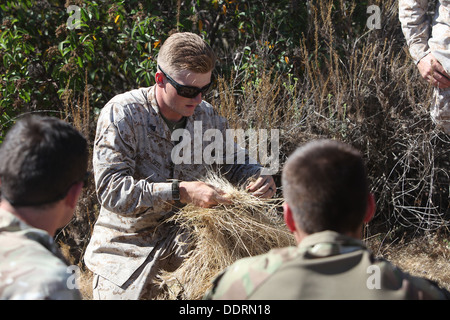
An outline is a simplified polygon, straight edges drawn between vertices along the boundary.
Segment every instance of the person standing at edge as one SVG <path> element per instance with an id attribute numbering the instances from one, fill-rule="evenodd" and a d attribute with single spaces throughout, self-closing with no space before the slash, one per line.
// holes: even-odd
<path id="1" fill-rule="evenodd" d="M 428 17 L 427 13 L 429 0 L 399 0 L 399 17 L 401 24 L 403 33 L 406 39 L 410 54 L 415 62 L 422 77 L 434 86 L 434 96 L 431 111 L 431 116 L 436 125 L 441 128 L 446 134 L 450 134 L 450 1 L 446 0 L 438 0 L 435 8 L 435 12 L 432 22 Z"/>
<path id="2" fill-rule="evenodd" d="M 84 257 L 85 263 L 94 274 L 93 285 L 93 299 L 152 299 L 158 296 L 160 289 L 153 281 L 160 270 L 173 271 L 180 265 L 187 250 L 183 244 L 184 236 L 177 225 L 164 221 L 175 212 L 177 206 L 189 203 L 202 207 L 209 207 L 228 202 L 227 195 L 198 180 L 206 175 L 209 166 L 195 162 L 174 164 L 170 155 L 176 144 L 171 139 L 171 133 L 177 129 L 184 129 L 193 137 L 209 129 L 219 129 L 225 138 L 226 120 L 216 114 L 212 106 L 201 99 L 211 85 L 211 75 L 217 58 L 209 45 L 196 34 L 186 32 L 173 34 L 163 44 L 157 58 L 158 67 L 155 77 L 156 84 L 149 88 L 141 88 L 118 95 L 108 102 L 102 110 L 97 125 L 93 164 L 97 192 L 101 207 L 100 213 Z M 261 197 L 272 197 L 276 189 L 273 177 L 261 174 L 261 165 L 249 164 L 248 155 L 244 164 L 224 162 L 217 166 L 229 181 L 238 184 L 252 178 L 257 178 L 247 186 L 248 190 Z M 199 150 L 192 140 L 193 160 L 196 153 L 203 153 L 204 146 Z M 194 121 L 201 124 L 202 132 L 194 132 Z"/>
<path id="3" fill-rule="evenodd" d="M 66 262 L 53 240 L 56 230 L 66 225 L 71 220 L 87 175 L 88 157 L 87 143 L 84 137 L 69 124 L 56 118 L 31 116 L 19 120 L 10 130 L 0 148 L 0 186 L 1 192 L 0 213 L 0 299 L 44 300 L 81 299 L 78 289 L 69 287 L 73 282 Z"/>
<path id="4" fill-rule="evenodd" d="M 299 246 L 274 249 L 266 254 L 239 260 L 225 270 L 214 280 L 212 288 L 205 294 L 205 299 L 251 299 L 270 300 L 283 299 L 288 300 L 303 299 L 450 299 L 450 293 L 427 280 L 410 276 L 386 261 L 374 257 L 361 240 L 364 224 L 371 220 L 375 211 L 375 198 L 369 191 L 365 166 L 361 154 L 348 145 L 334 140 L 316 140 L 297 149 L 288 159 L 282 171 L 282 185 L 285 201 L 283 208 L 286 225 L 292 232 Z"/>

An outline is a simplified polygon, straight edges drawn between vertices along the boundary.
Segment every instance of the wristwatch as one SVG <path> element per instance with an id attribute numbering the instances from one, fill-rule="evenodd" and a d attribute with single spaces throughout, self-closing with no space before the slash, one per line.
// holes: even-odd
<path id="1" fill-rule="evenodd" d="M 179 180 L 175 179 L 172 182 L 172 199 L 177 201 L 180 200 Z"/>

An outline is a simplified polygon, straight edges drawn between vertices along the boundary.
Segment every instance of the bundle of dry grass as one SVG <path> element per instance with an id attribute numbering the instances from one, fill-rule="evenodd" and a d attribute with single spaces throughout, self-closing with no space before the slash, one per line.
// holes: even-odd
<path id="1" fill-rule="evenodd" d="M 210 287 L 212 279 L 221 271 L 238 259 L 265 253 L 273 248 L 288 246 L 294 244 L 294 238 L 286 227 L 278 211 L 281 203 L 280 199 L 266 200 L 254 197 L 242 188 L 236 188 L 225 180 L 213 175 L 207 178 L 206 182 L 230 195 L 232 204 L 226 205 L 221 205 L 211 208 L 201 208 L 190 205 L 186 206 L 171 218 L 190 234 L 190 244 L 194 246 L 181 266 L 173 272 L 164 272 L 159 275 L 160 285 L 166 287 L 166 293 L 158 298 L 162 299 L 186 299 L 193 300 L 202 298 L 204 294 Z"/>

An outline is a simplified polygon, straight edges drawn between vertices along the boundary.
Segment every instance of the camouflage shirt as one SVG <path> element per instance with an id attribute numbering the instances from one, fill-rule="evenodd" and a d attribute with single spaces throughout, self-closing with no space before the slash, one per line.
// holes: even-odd
<path id="1" fill-rule="evenodd" d="M 11 299 L 30 300 L 53 299 L 57 300 L 66 299 L 81 299 L 78 289 L 70 289 L 68 283 L 72 283 L 71 278 L 71 272 L 67 272 L 68 267 L 54 242 L 52 238 L 46 231 L 34 228 L 26 224 L 12 214 L 0 209 L 0 299 L 5 300 Z"/>
<path id="2" fill-rule="evenodd" d="M 429 0 L 399 0 L 399 17 L 403 32 L 405 36 L 410 53 L 416 64 L 426 55 L 431 52 L 442 65 L 448 74 L 450 74 L 450 0 L 438 0 L 436 6 L 434 15 L 431 22 L 427 13 Z"/>
<path id="3" fill-rule="evenodd" d="M 151 253 L 157 258 L 167 251 L 172 243 L 173 226 L 162 222 L 174 212 L 171 178 L 183 181 L 193 181 L 206 175 L 208 167 L 202 160 L 197 158 L 209 145 L 201 140 L 208 129 L 218 129 L 224 136 L 228 127 L 227 122 L 223 117 L 218 116 L 211 105 L 204 101 L 196 107 L 194 114 L 187 119 L 185 129 L 192 154 L 189 160 L 176 165 L 172 159 L 172 151 L 175 145 L 169 128 L 161 116 L 154 94 L 155 87 L 137 89 L 118 95 L 106 104 L 99 117 L 93 153 L 93 166 L 97 193 L 101 206 L 100 213 L 84 258 L 89 269 L 119 286 L 123 285 Z M 248 163 L 248 155 L 243 164 L 230 164 L 225 159 L 219 168 L 231 182 L 236 183 L 259 174 L 262 166 Z M 234 151 L 244 151 L 236 146 Z"/>
<path id="4" fill-rule="evenodd" d="M 264 255 L 246 258 L 238 261 L 225 270 L 215 279 L 212 289 L 206 293 L 205 299 L 253 299 L 270 300 L 283 299 L 287 300 L 300 299 L 440 299 L 449 298 L 448 293 L 427 280 L 410 276 L 384 260 L 376 259 L 361 241 L 330 231 L 325 231 L 305 237 L 298 247 L 275 249 Z"/>

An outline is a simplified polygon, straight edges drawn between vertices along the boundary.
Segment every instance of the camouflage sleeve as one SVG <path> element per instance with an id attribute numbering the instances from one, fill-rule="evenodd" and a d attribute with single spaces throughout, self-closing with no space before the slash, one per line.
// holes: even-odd
<path id="1" fill-rule="evenodd" d="M 405 298 L 409 300 L 448 300 L 450 296 L 447 290 L 439 287 L 437 283 L 428 279 L 422 277 L 414 276 L 402 270 L 388 261 L 382 258 L 378 258 L 376 264 L 383 270 L 382 272 L 383 276 L 382 285 L 390 290 L 394 289 L 403 293 Z"/>
<path id="2" fill-rule="evenodd" d="M 409 296 L 411 298 L 423 300 L 450 300 L 450 293 L 446 289 L 438 287 L 438 284 L 430 280 L 424 278 L 416 277 L 409 275 L 404 276 L 408 281 L 406 285 Z"/>
<path id="3" fill-rule="evenodd" d="M 265 254 L 243 258 L 235 262 L 217 275 L 213 280 L 211 287 L 205 294 L 203 300 L 243 300 L 251 298 L 254 291 L 280 268 L 285 262 L 290 260 L 296 255 L 297 247 L 286 247 L 271 250 Z"/>
<path id="4" fill-rule="evenodd" d="M 172 199 L 171 183 L 153 183 L 144 179 L 140 180 L 133 178 L 135 163 L 135 157 L 137 150 L 137 140 L 135 134 L 136 131 L 130 118 L 122 114 L 122 108 L 115 108 L 115 104 L 108 104 L 103 108 L 98 121 L 95 144 L 93 154 L 93 162 L 94 174 L 98 197 L 102 206 L 113 212 L 123 214 L 132 214 L 141 209 L 156 208 L 160 208 L 164 206 L 163 204 Z"/>
<path id="5" fill-rule="evenodd" d="M 26 284 L 27 288 L 23 290 L 17 289 L 12 294 L 8 296 L 8 290 L 6 290 L 6 295 L 8 299 L 13 300 L 80 300 L 82 299 L 80 291 L 77 289 L 69 289 L 64 281 L 46 281 L 45 277 L 39 278 L 39 282 L 32 280 L 28 282 L 23 281 L 18 281 L 19 285 L 14 286 L 17 288 Z M 34 275 L 37 277 L 39 275 Z"/>
<path id="6" fill-rule="evenodd" d="M 411 55 L 416 64 L 425 56 L 430 53 L 430 49 L 428 45 L 428 41 L 431 35 L 431 25 L 427 14 L 428 0 L 399 0 L 399 17 L 403 33 L 405 37 Z"/>
<path id="7" fill-rule="evenodd" d="M 254 288 L 254 284 L 250 281 L 251 277 L 249 274 L 249 264 L 254 263 L 254 258 L 245 258 L 236 262 L 218 274 L 213 280 L 210 289 L 204 294 L 203 300 L 246 300 L 249 296 Z"/>
<path id="8" fill-rule="evenodd" d="M 81 297 L 78 287 L 76 274 L 72 274 L 65 262 L 61 260 L 62 256 L 50 236 L 45 231 L 28 227 L 26 224 L 17 220 L 12 220 L 10 232 L 0 232 L 0 300 L 79 300 Z"/>

